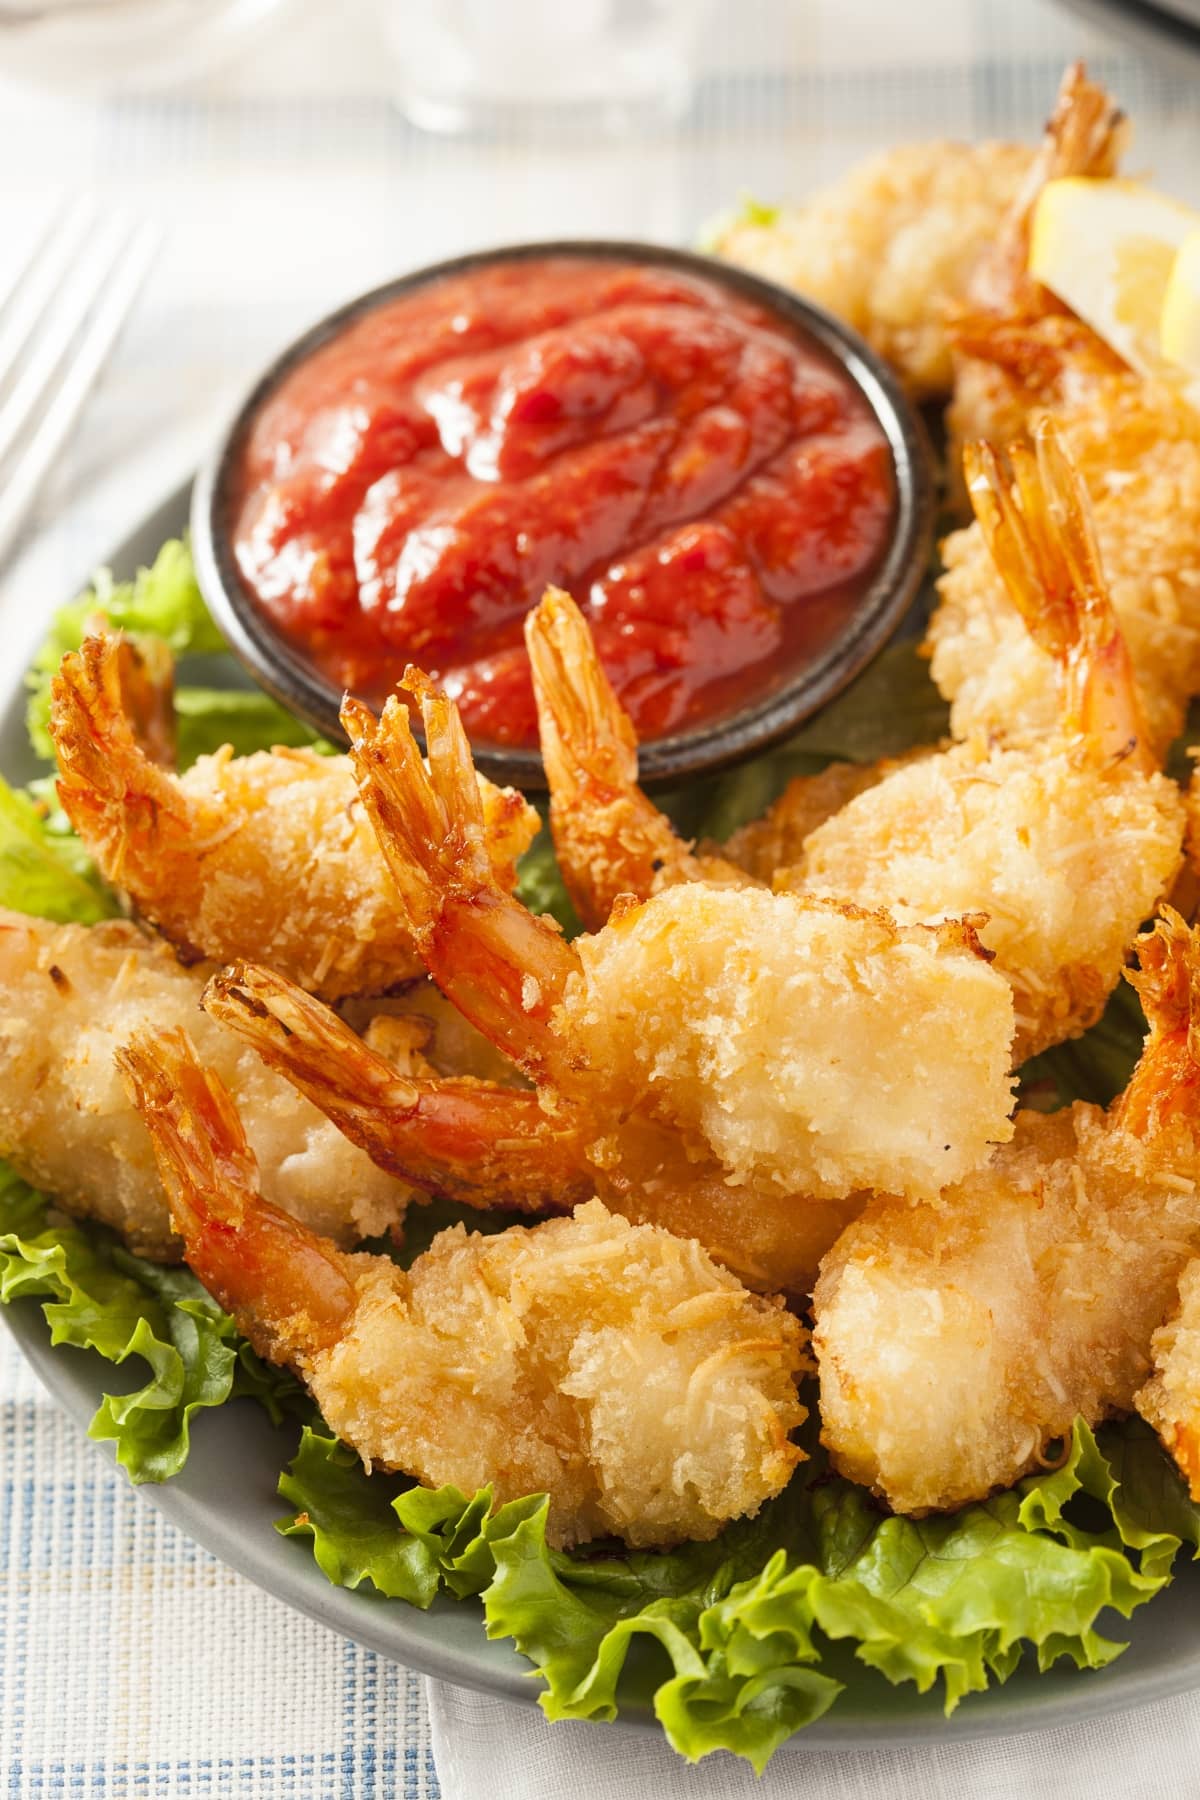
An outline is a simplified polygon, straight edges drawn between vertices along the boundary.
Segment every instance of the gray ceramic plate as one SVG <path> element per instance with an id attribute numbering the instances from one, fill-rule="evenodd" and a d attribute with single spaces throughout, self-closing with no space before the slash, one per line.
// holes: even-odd
<path id="1" fill-rule="evenodd" d="M 427 1614 L 366 1591 L 348 1592 L 327 1584 L 304 1541 L 283 1539 L 271 1527 L 284 1509 L 275 1492 L 278 1473 L 293 1449 L 290 1433 L 272 1428 L 257 1405 L 244 1400 L 203 1416 L 194 1426 L 194 1447 L 185 1471 L 171 1483 L 141 1491 L 201 1546 L 297 1610 L 407 1666 L 531 1704 L 539 1691 L 526 1662 L 506 1643 L 486 1641 L 477 1604 L 439 1599 Z M 994 1735 L 1059 1725 L 1135 1705 L 1200 1686 L 1200 1566 L 1185 1568 L 1171 1588 L 1126 1624 L 1113 1616 L 1108 1635 L 1132 1640 L 1127 1653 L 1105 1671 L 1084 1674 L 1060 1667 L 1044 1677 L 1024 1665 L 1006 1686 L 966 1700 L 950 1720 L 943 1719 L 936 1696 L 916 1697 L 910 1689 L 895 1689 L 850 1660 L 832 1669 L 850 1684 L 831 1714 L 796 1742 L 896 1744 Z M 49 1391 L 82 1427 L 121 1374 L 90 1353 L 51 1346 L 39 1305 L 25 1300 L 0 1311 Z M 152 560 L 160 543 L 187 525 L 187 492 L 182 491 L 156 510 L 110 559 L 119 577 Z M 0 713 L 0 767 L 11 780 L 34 773 L 22 723 L 23 699 L 19 686 Z M 631 1691 L 627 1717 L 653 1724 L 644 1696 Z"/>

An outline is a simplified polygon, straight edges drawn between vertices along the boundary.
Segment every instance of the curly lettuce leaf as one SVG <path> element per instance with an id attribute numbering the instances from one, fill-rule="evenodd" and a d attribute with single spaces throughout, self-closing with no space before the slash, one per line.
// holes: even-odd
<path id="1" fill-rule="evenodd" d="M 354 1589 L 367 1580 L 386 1596 L 400 1598 L 423 1609 L 430 1605 L 440 1585 L 441 1573 L 437 1555 L 418 1537 L 397 1529 L 393 1503 L 402 1483 L 381 1473 L 366 1479 L 359 1457 L 336 1439 L 305 1426 L 297 1454 L 279 1481 L 279 1493 L 297 1506 L 297 1513 L 280 1527 L 284 1535 L 310 1538 L 315 1559 L 331 1584 Z"/>
<path id="2" fill-rule="evenodd" d="M 101 880 L 79 840 L 64 826 L 60 816 L 28 793 L 12 788 L 0 778 L 0 906 L 60 922 L 92 922 L 112 915 L 118 910 L 116 902 Z"/>
<path id="3" fill-rule="evenodd" d="M 491 1511 L 492 1495 L 382 1485 L 331 1437 L 310 1431 L 279 1490 L 300 1511 L 276 1527 L 286 1535 L 307 1535 L 329 1579 L 356 1586 L 365 1581 L 428 1606 L 437 1588 L 481 1597 L 489 1637 L 510 1637 L 545 1682 L 540 1704 L 551 1718 L 611 1719 L 625 1699 L 622 1679 L 633 1640 L 652 1639 L 661 1665 L 653 1705 L 673 1747 L 691 1760 L 719 1747 L 744 1755 L 760 1770 L 776 1747 L 831 1706 L 842 1684 L 821 1665 L 830 1641 L 844 1640 L 860 1661 L 893 1683 L 910 1682 L 923 1693 L 940 1681 L 948 1712 L 967 1694 L 1008 1678 L 1027 1647 L 1044 1669 L 1066 1656 L 1081 1668 L 1102 1668 L 1124 1648 L 1103 1629 L 1107 1617 L 1127 1617 L 1164 1586 L 1181 1545 L 1200 1546 L 1200 1513 L 1151 1433 L 1137 1421 L 1093 1433 L 1080 1421 L 1062 1466 L 957 1514 L 914 1521 L 887 1514 L 863 1489 L 831 1475 L 818 1454 L 755 1520 L 735 1523 L 717 1540 L 664 1554 L 561 1554 L 545 1545 L 546 1497 L 534 1495 Z"/>
<path id="4" fill-rule="evenodd" d="M 90 589 L 54 614 L 47 636 L 35 655 L 26 679 L 30 692 L 26 717 L 30 739 L 36 754 L 53 761 L 54 749 L 49 733 L 50 683 L 65 653 L 79 649 L 90 619 L 99 614 L 117 628 L 162 638 L 176 657 L 222 652 L 225 642 L 208 612 L 197 584 L 190 549 L 185 541 L 176 539 L 164 544 L 151 567 L 141 569 L 132 581 L 116 583 L 108 570 L 99 570 Z"/>
<path id="5" fill-rule="evenodd" d="M 709 219 L 702 225 L 697 237 L 697 248 L 709 254 L 721 255 L 728 236 L 742 227 L 770 227 L 780 220 L 782 209 L 777 205 L 760 201 L 748 193 L 743 193 L 736 207 L 726 209 Z"/>
<path id="6" fill-rule="evenodd" d="M 0 1164 L 0 1304 L 30 1296 L 41 1300 L 53 1343 L 93 1350 L 118 1367 L 137 1355 L 150 1367 L 147 1381 L 130 1393 L 105 1397 L 89 1428 L 93 1437 L 115 1443 L 117 1460 L 135 1483 L 164 1481 L 181 1470 L 189 1454 L 192 1419 L 198 1412 L 245 1393 L 257 1398 L 276 1422 L 301 1393 L 295 1379 L 265 1365 L 239 1336 L 233 1323 L 186 1269 L 160 1267 L 123 1250 L 113 1235 L 93 1225 L 79 1225 L 51 1212 L 49 1201 Z"/>
<path id="7" fill-rule="evenodd" d="M 183 685 L 175 691 L 178 767 L 185 770 L 201 756 L 211 754 L 228 744 L 240 757 L 280 746 L 314 748 L 323 754 L 335 754 L 335 747 L 264 692 L 256 689 L 216 688 Z"/>
<path id="8" fill-rule="evenodd" d="M 163 639 L 176 659 L 224 653 L 226 644 L 208 611 L 196 580 L 190 548 L 184 539 L 166 542 L 150 568 L 141 569 L 132 581 L 116 583 L 107 569 L 98 572 L 89 591 L 56 612 L 28 673 L 27 727 L 34 752 L 52 762 L 55 748 L 48 731 L 51 681 L 64 655 L 79 648 L 90 621 L 98 615 L 124 631 Z M 180 685 L 175 696 L 179 763 L 182 768 L 229 743 L 240 756 L 279 745 L 332 748 L 292 713 L 258 689 Z"/>

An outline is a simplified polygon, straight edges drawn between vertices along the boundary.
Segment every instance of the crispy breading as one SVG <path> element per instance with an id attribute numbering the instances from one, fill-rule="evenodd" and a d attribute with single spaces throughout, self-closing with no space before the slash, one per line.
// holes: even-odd
<path id="1" fill-rule="evenodd" d="M 357 1275 L 354 1319 L 335 1347 L 304 1362 L 304 1372 L 327 1422 L 367 1459 L 415 1473 L 431 1486 L 450 1481 L 468 1493 L 493 1481 L 499 1501 L 542 1490 L 551 1494 L 550 1541 L 565 1545 L 612 1533 L 640 1546 L 712 1537 L 728 1519 L 752 1512 L 784 1484 L 800 1455 L 787 1436 L 805 1415 L 794 1388 L 804 1334 L 780 1303 L 751 1295 L 694 1242 L 649 1226 L 632 1226 L 593 1200 L 569 1218 L 483 1237 L 457 1227 L 440 1235 L 406 1275 L 376 1258 Z"/>
<path id="2" fill-rule="evenodd" d="M 820 1374 L 823 1439 L 842 1473 L 873 1488 L 901 1513 L 954 1508 L 1039 1468 L 1079 1413 L 1091 1423 L 1131 1407 L 1150 1370 L 1152 1335 L 1173 1303 L 1181 1272 L 1200 1247 L 1200 1144 L 1196 1128 L 1200 1075 L 1193 1044 L 1200 978 L 1200 937 L 1172 913 L 1139 942 L 1142 971 L 1137 980 L 1151 1028 L 1130 1086 L 1106 1113 L 1082 1102 L 1051 1116 L 1021 1111 L 1012 1142 L 935 1203 L 913 1206 L 877 1197 L 826 1256 L 814 1296 L 814 1341 Z"/>
<path id="3" fill-rule="evenodd" d="M 549 1497 L 548 1540 L 563 1546 L 614 1533 L 636 1546 L 712 1538 L 729 1519 L 753 1513 L 784 1485 L 803 1453 L 788 1438 L 806 1417 L 795 1384 L 806 1364 L 804 1330 L 779 1300 L 751 1295 L 694 1241 L 612 1217 L 598 1200 L 580 1206 L 572 1217 L 483 1237 L 458 1227 L 440 1234 L 406 1273 L 385 1256 L 347 1255 L 261 1198 L 253 1155 L 227 1088 L 199 1063 L 184 1032 L 136 1036 L 118 1058 L 150 1135 L 191 1267 L 264 1356 L 296 1367 L 333 1430 L 371 1465 L 400 1469 L 435 1487 L 450 1482 L 469 1494 L 490 1483 L 497 1503 L 545 1490 Z"/>
<path id="4" fill-rule="evenodd" d="M 1200 689 L 1200 420 L 1173 395 L 1128 375 L 1105 378 L 1067 403 L 1043 406 L 1027 417 L 1054 416 L 1081 472 L 1090 499 L 1098 546 L 1115 614 L 1127 643 L 1152 744 L 1161 756 L 1180 730 L 1189 697 Z M 943 545 L 945 572 L 938 582 L 939 600 L 927 637 L 933 679 L 951 704 L 951 729 L 957 739 L 979 729 L 1011 737 L 1052 731 L 1059 710 L 1056 663 L 1026 630 L 976 522 L 950 535 Z"/>
<path id="5" fill-rule="evenodd" d="M 797 1195 L 839 1200 L 862 1188 L 897 1188 L 914 1197 L 931 1195 L 985 1158 L 988 1145 L 1009 1136 L 1012 995 L 962 926 L 898 928 L 885 913 L 758 889 L 715 889 L 697 881 L 670 889 L 612 919 L 602 933 L 575 941 L 581 967 L 565 990 L 559 1029 L 594 1080 L 597 1130 L 638 1110 L 678 1130 L 690 1158 L 715 1157 L 730 1184 L 757 1182 Z"/>
<path id="6" fill-rule="evenodd" d="M 1152 1342 L 1153 1376 L 1134 1398 L 1138 1412 L 1150 1423 L 1187 1480 L 1192 1499 L 1200 1503 L 1200 1258 L 1189 1262 L 1180 1278 L 1177 1303 L 1169 1320 L 1155 1332 Z"/>
<path id="7" fill-rule="evenodd" d="M 1188 1137 L 1175 1157 L 1149 1154 L 1135 1138 L 1111 1128 L 1099 1110 L 1080 1104 L 1059 1115 L 1018 1114 L 1014 1141 L 936 1204 L 913 1207 L 878 1198 L 851 1224 L 825 1259 L 814 1297 L 823 1435 L 841 1472 L 879 1492 L 895 1510 L 907 1513 L 954 1508 L 1032 1472 L 1079 1413 L 1093 1423 L 1129 1406 L 1149 1371 L 1151 1336 L 1171 1303 L 1181 1269 L 1200 1244 L 1196 1149 Z"/>
<path id="8" fill-rule="evenodd" d="M 258 956 L 326 998 L 382 991 L 421 972 L 420 960 L 401 918 L 396 893 L 358 798 L 347 759 L 286 747 L 238 758 L 228 746 L 177 776 L 147 757 L 123 711 L 119 639 L 87 639 L 79 653 L 66 656 L 54 683 L 51 723 L 60 765 L 58 789 L 64 809 L 106 877 L 175 944 L 189 954 L 225 961 Z M 480 780 L 486 847 L 505 886 L 515 881 L 515 861 L 539 827 L 536 812 L 519 794 Z"/>
<path id="9" fill-rule="evenodd" d="M 132 1030 L 187 1024 L 208 1061 L 235 1093 L 261 1168 L 264 1190 L 275 1203 L 346 1245 L 386 1230 L 400 1221 L 413 1189 L 383 1173 L 288 1082 L 268 1069 L 255 1053 L 201 1012 L 200 997 L 212 967 L 182 968 L 168 947 L 124 920 L 94 925 L 60 925 L 0 909 L 0 1153 L 29 1181 L 53 1194 L 69 1211 L 98 1218 L 122 1233 L 133 1248 L 156 1259 L 177 1260 L 182 1246 L 172 1227 L 148 1138 L 112 1063 L 114 1050 Z"/>
<path id="10" fill-rule="evenodd" d="M 1180 864 L 1184 806 L 1176 784 L 1161 775 L 1145 775 L 1124 760 L 1096 766 L 1060 737 L 1040 746 L 1012 749 L 990 746 L 978 736 L 950 751 L 911 762 L 853 800 L 807 838 L 802 859 L 777 879 L 812 891 L 853 895 L 865 905 L 885 906 L 901 919 L 935 920 L 977 910 L 987 915 L 978 935 L 1014 988 L 1017 1029 L 1014 1063 L 1089 1028 L 1118 982 L 1132 935 L 1169 891 Z"/>
<path id="11" fill-rule="evenodd" d="M 719 255 L 800 292 L 845 320 L 896 368 L 915 397 L 930 399 L 950 392 L 954 364 L 945 322 L 946 303 L 966 300 L 975 270 L 1019 196 L 1036 156 L 1032 148 L 993 142 L 971 145 L 947 140 L 898 147 L 867 160 L 799 207 L 782 209 L 766 221 L 738 220 L 718 232 L 712 247 Z"/>

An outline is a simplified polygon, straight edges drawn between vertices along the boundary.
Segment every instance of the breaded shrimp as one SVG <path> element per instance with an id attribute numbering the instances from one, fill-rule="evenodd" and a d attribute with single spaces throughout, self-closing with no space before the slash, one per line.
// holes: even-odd
<path id="1" fill-rule="evenodd" d="M 570 1204 L 582 1185 L 628 1217 L 699 1235 L 707 1248 L 754 1286 L 807 1292 L 819 1258 L 874 1184 L 932 1194 L 1009 1133 L 1011 994 L 979 951 L 970 922 L 898 927 L 887 915 L 832 901 L 686 883 L 615 916 L 603 930 L 572 945 L 499 888 L 482 854 L 470 755 L 454 706 L 411 669 L 405 679 L 422 694 L 431 765 L 427 774 L 399 703 L 379 722 L 352 701 L 344 709 L 367 799 L 428 967 L 449 999 L 536 1083 L 539 1112 L 510 1088 L 471 1084 L 473 1118 L 492 1107 L 492 1148 L 464 1158 L 451 1135 L 438 1138 L 432 1122 L 443 1116 L 436 1093 L 399 1109 L 386 1099 L 387 1078 L 329 1013 L 266 970 L 244 968 L 211 984 L 205 1004 L 292 1079 L 382 1165 L 452 1192 L 491 1188 L 499 1200 L 523 1189 Z"/>
<path id="2" fill-rule="evenodd" d="M 567 945 L 549 921 L 533 917 L 499 885 L 482 851 L 482 822 L 471 756 L 455 706 L 411 668 L 405 686 L 421 696 L 430 761 L 425 769 L 402 705 L 391 702 L 379 721 L 356 701 L 342 709 L 361 789 L 426 966 L 442 991 L 545 1092 L 587 1111 L 599 1135 L 635 1113 L 684 1135 L 689 1158 L 714 1157 L 728 1180 L 764 1179 L 784 1190 L 837 1200 L 888 1175 L 908 1194 L 932 1193 L 983 1156 L 987 1142 L 1007 1135 L 1011 1003 L 1001 980 L 978 953 L 969 923 L 903 927 L 885 915 L 829 900 L 688 882 L 626 909 L 595 935 Z"/>
<path id="3" fill-rule="evenodd" d="M 1200 1503 L 1200 1257 L 1188 1263 L 1180 1279 L 1177 1304 L 1168 1322 L 1155 1332 L 1152 1342 L 1153 1376 L 1134 1398 L 1137 1410 L 1157 1432 L 1163 1444 L 1188 1482 L 1191 1498 Z"/>
<path id="4" fill-rule="evenodd" d="M 1024 369 L 1028 389 L 1019 406 L 1028 429 L 1047 416 L 1055 420 L 1083 478 L 1092 506 L 1097 541 L 1117 618 L 1128 645 L 1151 746 L 1160 759 L 1181 729 L 1188 699 L 1200 690 L 1200 417 L 1167 388 L 1120 367 L 1079 321 L 1051 317 L 1027 326 L 997 327 L 990 336 L 990 352 Z M 951 705 L 951 733 L 961 739 L 977 730 L 1030 736 L 1051 729 L 1057 705 L 1054 659 L 1029 636 L 977 522 L 947 538 L 943 546 L 945 572 L 938 582 L 939 600 L 926 639 L 933 679 Z"/>
<path id="5" fill-rule="evenodd" d="M 820 1373 L 823 1437 L 839 1470 L 907 1514 L 958 1507 L 1039 1468 L 1079 1413 L 1091 1424 L 1131 1407 L 1150 1370 L 1152 1335 L 1174 1302 L 1181 1273 L 1200 1247 L 1200 1066 L 1194 1058 L 1200 1014 L 1200 935 L 1169 911 L 1139 942 L 1141 972 L 1132 976 L 1150 1021 L 1146 1046 L 1128 1088 L 1107 1112 L 1082 1102 L 1053 1115 L 1018 1112 L 1015 1136 L 981 1169 L 929 1206 L 875 1199 L 826 1256 L 814 1298 L 814 1341 Z"/>
<path id="6" fill-rule="evenodd" d="M 86 640 L 80 652 L 66 656 L 54 683 L 51 728 L 59 758 L 61 804 L 107 879 L 130 897 L 137 909 L 186 954 L 223 961 L 246 955 L 261 957 L 327 998 L 386 990 L 421 970 L 391 883 L 359 804 L 347 759 L 288 747 L 237 758 L 228 746 L 179 775 L 156 765 L 141 746 L 122 706 L 121 660 L 136 651 L 112 638 Z M 515 882 L 515 861 L 537 830 L 537 815 L 519 794 L 480 782 L 487 851 L 504 886 Z"/>
<path id="7" fill-rule="evenodd" d="M 1028 410 L 1023 397 L 991 356 L 975 357 L 972 344 L 996 328 L 1007 329 L 1017 323 L 1056 317 L 1064 324 L 1067 316 L 1059 300 L 1030 276 L 1028 265 L 1032 220 L 1036 204 L 1046 183 L 1064 178 L 1113 179 L 1129 137 L 1128 122 L 1103 87 L 1088 80 L 1082 63 L 1074 63 L 1066 70 L 1040 148 L 995 237 L 974 265 L 964 293 L 946 310 L 954 361 L 954 393 L 947 416 L 951 469 L 958 469 L 964 443 L 982 437 L 1008 443 L 1026 428 Z M 1110 366 L 1119 366 L 1119 359 L 1109 357 Z"/>
<path id="8" fill-rule="evenodd" d="M 956 312 L 998 308 L 1008 311 L 1029 300 L 1025 276 L 1029 215 L 1044 182 L 1065 175 L 1113 175 L 1124 140 L 1122 119 L 1103 90 L 1088 81 L 1082 64 L 1074 63 L 1065 73 L 1039 149 L 992 141 L 974 145 L 938 140 L 890 149 L 858 166 L 802 206 L 735 220 L 717 231 L 711 247 L 717 254 L 806 295 L 849 323 L 896 369 L 913 395 L 921 400 L 946 396 L 963 378 L 953 325 Z M 975 434 L 992 432 L 1000 421 L 993 415 L 976 422 Z"/>
<path id="9" fill-rule="evenodd" d="M 365 794 L 427 966 L 448 998 L 533 1081 L 548 1128 L 513 1104 L 513 1089 L 493 1086 L 494 1130 L 488 1181 L 509 1192 L 506 1158 L 562 1175 L 562 1196 L 573 1200 L 579 1178 L 628 1217 L 702 1231 L 707 1248 L 756 1286 L 807 1290 L 818 1258 L 863 1199 L 858 1189 L 884 1180 L 913 1194 L 934 1192 L 1009 1133 L 1011 994 L 979 950 L 970 922 L 900 928 L 886 915 L 831 901 L 687 884 L 624 911 L 597 935 L 569 944 L 499 887 L 482 851 L 482 826 L 470 753 L 454 706 L 411 668 L 405 682 L 421 694 L 431 762 L 427 773 L 399 702 L 378 722 L 354 701 L 344 707 Z M 214 984 L 206 1003 L 259 1046 L 386 1166 L 408 1171 L 423 1148 L 420 1108 L 392 1113 L 371 1103 L 375 1077 L 311 1008 L 299 1007 L 266 971 Z M 552 1159 L 521 1145 L 532 1133 L 554 1146 Z M 470 1098 L 481 1109 L 487 1084 L 479 1083 Z"/>
<path id="10" fill-rule="evenodd" d="M 626 1218 L 697 1238 L 713 1256 L 758 1290 L 809 1293 L 822 1255 L 866 1201 L 861 1193 L 830 1201 L 796 1197 L 759 1181 L 752 1190 L 731 1184 L 722 1169 L 681 1160 L 676 1136 L 648 1122 L 624 1120 L 617 1145 L 600 1144 L 591 1155 L 595 1124 L 589 1112 L 554 1095 L 552 1110 L 508 1087 L 472 1083 L 466 1112 L 455 1084 L 417 1079 L 410 1084 L 411 1104 L 397 1104 L 397 1083 L 385 1062 L 322 1003 L 267 969 L 243 965 L 212 979 L 203 999 L 206 1010 L 249 1042 L 383 1168 L 414 1179 L 417 1169 L 428 1186 L 468 1204 L 563 1210 L 595 1193 Z"/>
<path id="11" fill-rule="evenodd" d="M 968 459 L 973 503 L 1025 629 L 1045 646 L 1059 673 L 1058 718 L 1045 740 L 1001 745 L 981 738 L 863 770 L 841 767 L 794 782 L 767 815 L 724 848 L 778 888 L 852 899 L 910 921 L 986 914 L 978 935 L 1015 991 L 1017 1061 L 1088 1028 L 1117 982 L 1132 937 L 1168 890 L 1180 864 L 1183 810 L 1177 787 L 1153 768 L 1129 662 L 1099 566 L 1081 485 L 1052 429 L 1040 431 L 1036 458 L 1020 445 L 1012 453 L 1017 485 L 1011 492 L 990 450 L 972 447 Z M 733 861 L 691 852 L 636 784 L 636 758 L 628 721 L 603 683 L 585 622 L 565 596 L 551 595 L 528 622 L 556 846 L 574 902 L 588 922 L 598 923 L 620 891 L 641 897 L 681 881 L 732 881 L 739 873 Z"/>
<path id="12" fill-rule="evenodd" d="M 1030 634 L 1047 647 L 1060 673 L 1058 728 L 1046 740 L 995 746 L 977 736 L 942 753 L 913 761 L 855 799 L 808 837 L 797 869 L 776 877 L 779 885 L 855 895 L 865 904 L 886 905 L 903 918 L 978 911 L 988 916 L 979 936 L 1015 989 L 1017 1061 L 1086 1030 L 1097 1018 L 1120 977 L 1128 948 L 1143 921 L 1169 891 L 1181 861 L 1183 814 L 1178 787 L 1155 769 L 1128 655 L 1114 617 L 1092 535 L 1082 486 L 1055 436 L 1046 425 L 1039 432 L 1036 459 L 1020 445 L 1011 451 L 1016 483 L 1010 492 L 990 451 L 972 448 L 967 458 L 968 481 L 980 524 Z"/>
<path id="13" fill-rule="evenodd" d="M 740 219 L 719 230 L 711 246 L 716 254 L 805 295 L 846 321 L 895 367 L 912 394 L 921 400 L 943 396 L 951 390 L 953 363 L 944 317 L 947 302 L 966 297 L 974 271 L 1024 188 L 1035 154 L 1027 147 L 991 142 L 975 145 L 935 140 L 892 149 L 866 161 L 800 207 L 783 209 L 766 219 Z"/>
<path id="14" fill-rule="evenodd" d="M 184 1034 L 137 1038 L 119 1057 L 150 1134 L 191 1267 L 266 1358 L 296 1367 L 332 1429 L 372 1465 L 404 1471 L 433 1486 L 452 1482 L 468 1494 L 491 1483 L 497 1503 L 544 1490 L 549 1496 L 548 1539 L 566 1546 L 612 1533 L 637 1546 L 712 1538 L 732 1518 L 753 1513 L 784 1485 L 802 1453 L 788 1436 L 805 1418 L 795 1380 L 805 1365 L 802 1328 L 780 1303 L 750 1295 L 691 1241 L 614 1218 L 595 1200 L 569 1218 L 486 1237 L 446 1230 L 406 1273 L 385 1257 L 345 1254 L 261 1198 L 254 1162 L 227 1089 L 197 1062 Z"/>
<path id="15" fill-rule="evenodd" d="M 390 1178 L 344 1139 L 317 1109 L 200 1009 L 200 996 L 212 967 L 181 968 L 169 948 L 126 921 L 67 926 L 0 910 L 0 1152 L 25 1178 L 54 1195 L 68 1211 L 98 1218 L 123 1234 L 134 1249 L 160 1260 L 177 1259 L 182 1247 L 173 1230 L 148 1139 L 113 1067 L 113 1050 L 135 1029 L 190 1025 L 202 1053 L 235 1093 L 261 1169 L 264 1191 L 275 1204 L 348 1245 L 398 1225 L 413 1190 L 409 1183 Z M 402 1088 L 396 1068 L 383 1064 Z"/>
<path id="16" fill-rule="evenodd" d="M 951 444 L 981 434 L 1004 442 L 1032 429 L 1046 416 L 1056 420 L 1084 478 L 1094 509 L 1096 533 L 1118 620 L 1128 643 L 1152 746 L 1161 758 L 1181 728 L 1188 700 L 1200 689 L 1200 418 L 1169 385 L 1131 370 L 1094 331 L 1030 279 L 1027 269 L 1029 206 L 1015 211 L 1008 233 L 951 328 L 956 351 L 956 395 L 949 414 Z M 961 739 L 978 729 L 1003 733 L 1045 731 L 1055 715 L 1053 663 L 1023 629 L 977 524 L 946 539 L 939 603 L 926 638 L 934 680 L 951 704 L 952 732 Z M 1071 173 L 1101 179 L 1114 174 L 1125 131 L 1103 91 L 1083 81 L 1061 98 L 1029 201 L 1045 179 Z"/>

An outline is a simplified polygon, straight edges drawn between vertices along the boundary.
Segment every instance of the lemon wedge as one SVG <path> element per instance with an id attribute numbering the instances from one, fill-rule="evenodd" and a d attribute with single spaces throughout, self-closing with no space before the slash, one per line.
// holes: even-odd
<path id="1" fill-rule="evenodd" d="M 1195 348 L 1200 345 L 1200 280 L 1193 280 L 1189 295 L 1175 277 L 1178 253 L 1187 240 L 1200 231 L 1200 214 L 1139 183 L 1112 179 L 1063 178 L 1046 184 L 1033 213 L 1029 259 L 1030 272 L 1111 345 L 1132 367 L 1146 373 L 1161 373 L 1166 353 L 1162 331 L 1168 289 L 1179 289 L 1172 310 L 1172 329 Z M 1194 252 L 1193 270 L 1200 270 L 1200 252 Z"/>
<path id="2" fill-rule="evenodd" d="M 1162 355 L 1194 377 L 1200 378 L 1200 226 L 1182 242 L 1175 259 L 1163 298 L 1160 342 Z"/>

